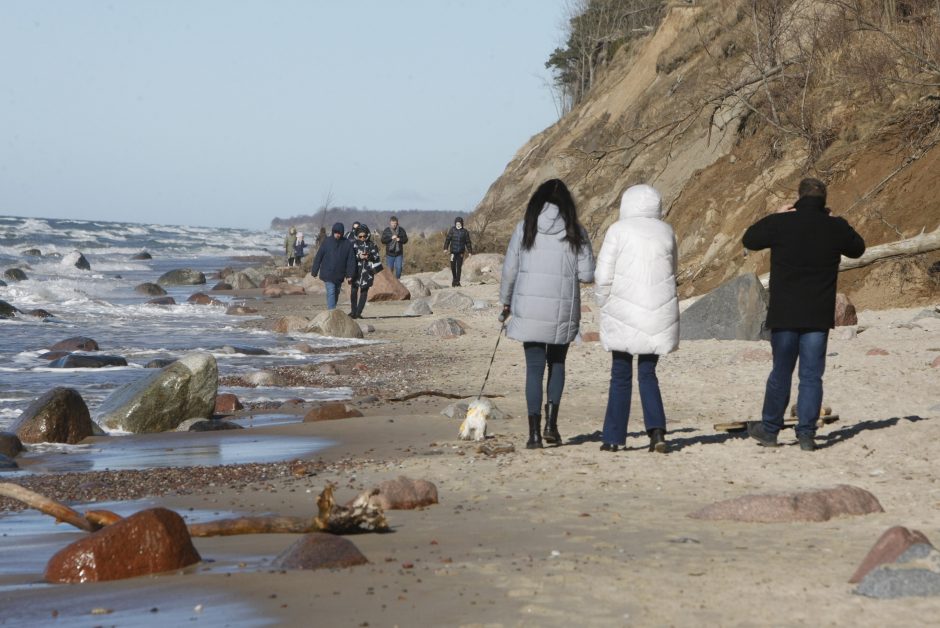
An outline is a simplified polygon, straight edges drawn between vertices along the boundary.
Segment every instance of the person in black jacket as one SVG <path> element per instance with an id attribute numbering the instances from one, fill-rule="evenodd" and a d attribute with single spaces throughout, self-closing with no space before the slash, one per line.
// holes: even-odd
<path id="1" fill-rule="evenodd" d="M 472 244 L 469 231 L 464 228 L 464 222 L 462 217 L 455 218 L 455 225 L 448 230 L 445 240 L 444 246 L 444 250 L 450 252 L 450 258 L 452 274 L 452 287 L 459 287 L 464 254 L 472 255 Z"/>
<path id="2" fill-rule="evenodd" d="M 342 284 L 345 279 L 350 279 L 355 275 L 356 265 L 353 243 L 344 238 L 344 224 L 337 222 L 332 226 L 332 237 L 326 239 L 318 248 L 311 270 L 312 276 L 318 276 L 325 283 L 328 310 L 335 309 Z"/>
<path id="3" fill-rule="evenodd" d="M 351 318 L 360 318 L 367 301 L 369 288 L 373 285 L 375 275 L 382 270 L 381 261 L 378 248 L 370 238 L 370 233 L 366 225 L 361 225 L 357 231 L 354 247 L 356 262 L 356 271 L 350 282 L 350 299 L 351 309 L 350 314 Z"/>
<path id="4" fill-rule="evenodd" d="M 822 377 L 824 372 L 829 328 L 833 328 L 838 269 L 841 255 L 858 259 L 865 251 L 865 242 L 846 220 L 831 216 L 826 204 L 826 185 L 819 180 L 807 178 L 798 185 L 799 200 L 791 207 L 785 207 L 759 221 L 747 229 L 742 239 L 743 246 L 751 250 L 771 249 L 770 298 L 766 325 L 771 331 L 773 366 L 766 385 L 761 421 L 748 423 L 748 434 L 763 446 L 777 446 L 777 434 L 783 426 L 784 413 L 789 402 L 793 370 L 799 359 L 799 388 L 796 431 L 801 450 L 815 451 L 815 432 L 823 395 Z"/>
<path id="5" fill-rule="evenodd" d="M 389 221 L 389 227 L 385 228 L 381 236 L 381 242 L 386 246 L 386 264 L 390 272 L 394 273 L 396 277 L 400 279 L 403 268 L 403 245 L 408 242 L 408 238 L 407 234 L 403 228 L 399 226 L 399 222 L 396 216 L 392 216 Z"/>

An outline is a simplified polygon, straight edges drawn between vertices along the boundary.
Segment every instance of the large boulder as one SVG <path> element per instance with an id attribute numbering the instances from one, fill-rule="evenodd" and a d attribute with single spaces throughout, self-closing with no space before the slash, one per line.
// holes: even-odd
<path id="1" fill-rule="evenodd" d="M 486 283 L 490 283 L 498 281 L 500 277 L 505 257 L 504 255 L 495 253 L 483 253 L 473 255 L 463 261 L 461 279 L 463 281 L 477 281 Z"/>
<path id="2" fill-rule="evenodd" d="M 167 294 L 166 290 L 156 283 L 148 282 L 139 284 L 134 288 L 135 292 L 149 296 L 162 296 Z"/>
<path id="3" fill-rule="evenodd" d="M 385 268 L 375 275 L 373 286 L 369 289 L 368 302 L 379 301 L 393 301 L 408 300 L 412 297 L 409 289 L 391 272 Z"/>
<path id="4" fill-rule="evenodd" d="M 926 536 L 918 530 L 911 530 L 902 526 L 893 526 L 884 532 L 871 549 L 850 579 L 849 583 L 858 583 L 870 572 L 881 565 L 893 563 L 913 545 L 920 544 L 931 544 Z"/>
<path id="5" fill-rule="evenodd" d="M 72 388 L 58 387 L 47 392 L 32 402 L 14 422 L 10 428 L 23 443 L 39 443 L 46 442 L 75 444 L 94 434 L 95 430 L 87 406 L 79 393 Z"/>
<path id="6" fill-rule="evenodd" d="M 48 562 L 44 576 L 46 581 L 52 583 L 76 583 L 110 581 L 176 570 L 198 563 L 202 559 L 193 545 L 185 521 L 176 512 L 163 508 L 152 508 L 131 515 L 82 538 L 59 551 Z"/>
<path id="7" fill-rule="evenodd" d="M 444 318 L 436 321 L 429 326 L 426 333 L 444 339 L 450 339 L 458 337 L 465 334 L 464 326 L 461 322 L 451 318 Z"/>
<path id="8" fill-rule="evenodd" d="M 42 255 L 41 250 L 36 248 L 31 248 L 23 251 L 22 254 L 28 257 L 41 257 Z"/>
<path id="9" fill-rule="evenodd" d="M 116 366 L 127 366 L 128 364 L 125 358 L 120 356 L 102 355 L 90 355 L 70 353 L 54 360 L 49 365 L 50 368 L 98 368 Z"/>
<path id="10" fill-rule="evenodd" d="M 4 273 L 4 278 L 10 281 L 16 282 L 21 281 L 27 280 L 28 278 L 25 272 L 18 268 L 9 268 Z"/>
<path id="11" fill-rule="evenodd" d="M 189 296 L 186 302 L 190 304 L 197 305 L 225 306 L 225 304 L 217 299 L 213 298 L 202 292 L 197 292 Z"/>
<path id="12" fill-rule="evenodd" d="M 307 273 L 303 278 L 301 284 L 305 288 L 305 293 L 309 295 L 314 294 L 325 294 L 325 285 L 322 280 Z"/>
<path id="13" fill-rule="evenodd" d="M 686 309 L 680 316 L 680 338 L 684 340 L 710 339 L 729 340 L 754 340 L 769 339 L 769 332 L 764 326 L 766 320 L 769 295 L 755 274 L 747 274 L 736 277 L 702 297 Z"/>
<path id="14" fill-rule="evenodd" d="M 884 512 L 882 507 L 874 495 L 863 489 L 847 485 L 840 485 L 833 488 L 785 493 L 749 495 L 717 502 L 688 515 L 692 518 L 706 520 L 726 520 L 763 523 L 809 521 L 826 521 L 837 516 L 853 516 Z"/>
<path id="15" fill-rule="evenodd" d="M 223 280 L 232 286 L 232 289 L 239 290 L 251 289 L 258 288 L 263 278 L 255 277 L 251 274 L 244 271 L 240 271 L 224 276 Z"/>
<path id="16" fill-rule="evenodd" d="M 155 305 L 159 306 L 170 305 L 176 305 L 176 300 L 171 296 L 163 296 L 151 299 L 146 302 L 147 305 Z"/>
<path id="17" fill-rule="evenodd" d="M 457 290 L 443 290 L 436 293 L 431 303 L 432 308 L 436 310 L 442 309 L 461 310 L 470 310 L 474 304 L 474 300 L 469 296 Z"/>
<path id="18" fill-rule="evenodd" d="M 18 455 L 24 448 L 21 440 L 15 433 L 9 432 L 0 432 L 0 455 L 4 455 L 12 459 Z"/>
<path id="19" fill-rule="evenodd" d="M 91 265 L 82 253 L 76 250 L 64 256 L 60 262 L 61 265 L 66 266 L 73 266 L 76 268 L 83 270 L 91 270 Z"/>
<path id="20" fill-rule="evenodd" d="M 6 301 L 0 300 L 0 319 L 7 319 L 14 318 L 16 314 L 19 310 L 15 307 Z"/>
<path id="21" fill-rule="evenodd" d="M 199 285 L 207 283 L 204 273 L 188 268 L 183 269 L 178 269 L 166 272 L 157 279 L 157 283 L 161 285 Z"/>
<path id="22" fill-rule="evenodd" d="M 907 548 L 893 563 L 878 566 L 864 577 L 853 592 L 858 595 L 881 599 L 889 599 L 907 597 L 940 597 L 940 552 L 928 543 L 916 543 Z"/>
<path id="23" fill-rule="evenodd" d="M 244 409 L 243 405 L 235 394 L 231 393 L 221 393 L 216 396 L 214 410 L 214 414 L 220 414 L 229 415 L 239 410 Z"/>
<path id="24" fill-rule="evenodd" d="M 323 311 L 313 319 L 305 330 L 308 333 L 314 333 L 326 336 L 345 338 L 363 338 L 363 333 L 356 321 L 343 311 L 339 309 Z"/>
<path id="25" fill-rule="evenodd" d="M 419 277 L 404 277 L 401 282 L 409 291 L 412 297 L 412 298 L 427 297 L 431 296 L 431 291 L 429 288 Z"/>
<path id="26" fill-rule="evenodd" d="M 211 354 L 199 352 L 185 355 L 174 363 L 115 390 L 99 407 L 96 416 L 98 423 L 110 429 L 136 433 L 148 433 L 174 430 L 183 420 L 194 418 L 211 418 L 214 409 L 218 386 L 218 368 L 216 360 Z"/>
<path id="27" fill-rule="evenodd" d="M 368 563 L 367 559 L 352 542 L 343 537 L 326 533 L 314 533 L 305 535 L 299 539 L 274 559 L 272 566 L 276 569 L 307 570 L 344 568 Z"/>
<path id="28" fill-rule="evenodd" d="M 143 251 L 133 255 L 130 259 L 138 261 L 145 260 L 151 260 L 152 256 L 148 251 Z"/>
<path id="29" fill-rule="evenodd" d="M 384 510 L 391 510 L 398 509 L 402 510 L 419 508 L 438 503 L 438 492 L 436 486 L 431 482 L 424 480 L 413 480 L 401 475 L 398 479 L 384 481 L 375 488 L 378 492 L 370 497 L 370 503 L 379 506 Z"/>
<path id="30" fill-rule="evenodd" d="M 433 312 L 431 307 L 426 299 L 420 298 L 422 299 L 417 299 L 411 302 L 404 312 L 404 316 L 420 316 L 431 315 Z"/>
<path id="31" fill-rule="evenodd" d="M 50 351 L 99 351 L 99 344 L 92 338 L 80 336 L 76 336 L 63 340 L 52 345 L 46 348 Z"/>

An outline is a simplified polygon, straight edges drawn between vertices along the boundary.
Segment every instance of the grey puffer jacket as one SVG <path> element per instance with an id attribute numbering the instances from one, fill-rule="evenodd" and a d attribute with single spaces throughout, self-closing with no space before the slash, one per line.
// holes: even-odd
<path id="1" fill-rule="evenodd" d="M 579 331 L 581 308 L 579 282 L 588 283 L 593 282 L 594 258 L 588 235 L 584 233 L 585 246 L 575 252 L 565 240 L 565 225 L 557 206 L 546 202 L 538 219 L 536 236 L 531 250 L 525 250 L 522 245 L 524 227 L 522 220 L 518 223 L 512 235 L 506 254 L 501 277 L 500 299 L 503 304 L 510 304 L 512 315 L 507 326 L 507 336 L 523 342 L 542 342 L 552 344 L 567 344 L 574 340 Z"/>

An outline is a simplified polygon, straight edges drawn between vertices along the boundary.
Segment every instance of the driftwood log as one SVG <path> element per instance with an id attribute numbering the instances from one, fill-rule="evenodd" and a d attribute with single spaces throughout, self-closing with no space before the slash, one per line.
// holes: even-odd
<path id="1" fill-rule="evenodd" d="M 18 501 L 32 508 L 55 518 L 57 523 L 63 522 L 85 531 L 92 532 L 102 527 L 94 523 L 78 512 L 66 505 L 25 488 L 15 483 L 0 483 L 0 496 L 8 497 Z"/>

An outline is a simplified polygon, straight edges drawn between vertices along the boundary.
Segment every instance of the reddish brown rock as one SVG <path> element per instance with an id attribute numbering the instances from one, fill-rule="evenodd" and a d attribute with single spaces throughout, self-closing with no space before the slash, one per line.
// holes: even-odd
<path id="1" fill-rule="evenodd" d="M 424 480 L 413 480 L 401 475 L 398 479 L 382 482 L 377 488 L 379 492 L 372 499 L 372 503 L 379 506 L 384 510 L 404 509 L 413 509 L 438 503 L 438 494 L 436 486 L 431 482 Z"/>
<path id="2" fill-rule="evenodd" d="M 835 305 L 835 326 L 850 326 L 858 324 L 856 309 L 846 295 L 842 293 L 837 293 Z"/>
<path id="3" fill-rule="evenodd" d="M 364 416 L 361 412 L 353 408 L 348 407 L 345 403 L 339 402 L 331 402 L 322 404 L 311 409 L 304 417 L 304 422 L 310 422 L 341 419 L 346 418 Z"/>
<path id="4" fill-rule="evenodd" d="M 255 314 L 259 311 L 248 306 L 240 305 L 234 305 L 229 307 L 228 307 L 225 313 L 228 315 L 248 315 Z"/>
<path id="5" fill-rule="evenodd" d="M 70 351 L 49 351 L 38 356 L 39 359 L 43 359 L 52 361 L 70 355 Z"/>
<path id="6" fill-rule="evenodd" d="M 231 414 L 236 411 L 244 408 L 243 404 L 238 399 L 236 395 L 232 393 L 222 393 L 217 394 L 215 403 L 214 414 Z"/>
<path id="7" fill-rule="evenodd" d="M 707 520 L 726 520 L 763 523 L 807 521 L 826 521 L 834 517 L 862 515 L 884 511 L 876 497 L 863 489 L 847 485 L 839 485 L 834 488 L 775 494 L 748 495 L 715 503 L 688 515 L 692 518 Z"/>
<path id="8" fill-rule="evenodd" d="M 595 331 L 583 332 L 581 336 L 583 342 L 600 342 L 600 337 L 599 332 Z"/>
<path id="9" fill-rule="evenodd" d="M 369 289 L 368 302 L 379 301 L 393 301 L 410 300 L 411 296 L 409 289 L 403 285 L 399 279 L 387 269 L 384 269 L 375 275 L 373 286 Z"/>
<path id="10" fill-rule="evenodd" d="M 277 569 L 308 570 L 331 568 L 345 568 L 369 563 L 367 559 L 352 542 L 340 536 L 326 533 L 313 533 L 305 535 L 299 539 L 273 560 L 273 567 Z"/>
<path id="11" fill-rule="evenodd" d="M 25 443 L 37 443 L 46 442 L 75 444 L 94 434 L 94 427 L 87 407 L 81 395 L 74 389 L 62 387 L 56 387 L 33 401 L 12 425 L 10 429 Z"/>
<path id="12" fill-rule="evenodd" d="M 177 513 L 164 508 L 154 508 L 139 512 L 78 540 L 59 551 L 47 563 L 44 579 L 52 583 L 70 583 L 110 581 L 180 569 L 199 562 L 201 558 L 193 545 L 185 523 Z"/>
<path id="13" fill-rule="evenodd" d="M 54 315 L 46 310 L 40 308 L 27 310 L 24 314 L 38 318 L 45 319 L 54 317 Z"/>
<path id="14" fill-rule="evenodd" d="M 20 439 L 15 433 L 0 431 L 0 454 L 8 457 L 12 459 L 18 455 L 24 448 Z"/>
<path id="15" fill-rule="evenodd" d="M 48 351 L 66 351 L 70 352 L 77 351 L 99 351 L 99 344 L 94 339 L 79 336 L 66 339 L 48 347 Z"/>
<path id="16" fill-rule="evenodd" d="M 187 299 L 187 303 L 198 305 L 224 305 L 221 301 L 217 300 L 202 292 L 198 292 L 193 294 Z"/>
<path id="17" fill-rule="evenodd" d="M 873 348 L 868 351 L 865 355 L 872 356 L 882 356 L 889 355 L 889 351 L 879 348 Z"/>
<path id="18" fill-rule="evenodd" d="M 901 526 L 894 526 L 883 533 L 868 553 L 850 579 L 849 583 L 858 583 L 872 570 L 881 565 L 895 562 L 911 545 L 918 544 L 932 545 L 922 532 Z"/>

